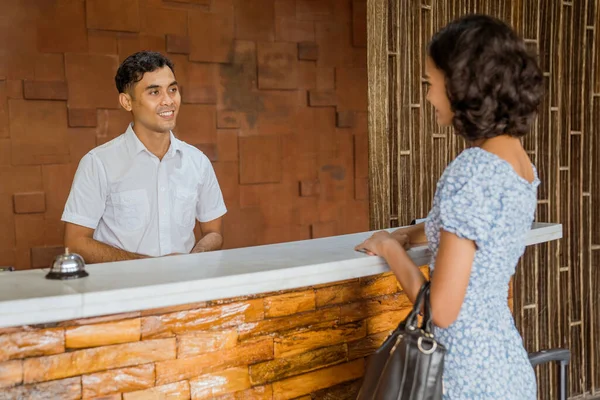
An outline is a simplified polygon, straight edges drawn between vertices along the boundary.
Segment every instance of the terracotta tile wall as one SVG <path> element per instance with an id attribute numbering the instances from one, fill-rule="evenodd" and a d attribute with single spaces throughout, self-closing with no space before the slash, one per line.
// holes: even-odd
<path id="1" fill-rule="evenodd" d="M 148 49 L 166 52 L 176 65 L 177 80 L 182 84 L 183 103 L 177 130 L 178 136 L 203 150 L 212 159 L 230 211 L 224 225 L 227 248 L 303 239 L 368 230 L 367 100 L 365 0 L 86 0 L 34 1 L 5 3 L 2 13 L 10 23 L 0 26 L 0 177 L 0 267 L 13 265 L 20 269 L 47 267 L 62 244 L 63 227 L 59 220 L 77 164 L 86 151 L 123 133 L 131 117 L 119 108 L 113 78 L 119 62 L 134 51 Z"/>
<path id="2" fill-rule="evenodd" d="M 284 292 L 165 308 L 40 326 L 0 329 L 0 397 L 4 399 L 82 398 L 135 399 L 163 398 L 176 399 L 350 399 L 359 388 L 365 357 L 375 350 L 407 314 L 411 305 L 392 274 L 386 274 Z"/>

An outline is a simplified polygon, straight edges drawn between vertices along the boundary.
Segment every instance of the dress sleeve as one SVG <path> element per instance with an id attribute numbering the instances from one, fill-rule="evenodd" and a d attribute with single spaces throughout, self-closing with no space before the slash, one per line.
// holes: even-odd
<path id="1" fill-rule="evenodd" d="M 474 241 L 479 248 L 489 239 L 489 235 L 494 222 L 495 214 L 491 206 L 486 183 L 476 176 L 464 176 L 458 175 L 451 176 L 445 181 L 442 190 L 440 202 L 440 217 L 442 229 L 459 237 Z"/>

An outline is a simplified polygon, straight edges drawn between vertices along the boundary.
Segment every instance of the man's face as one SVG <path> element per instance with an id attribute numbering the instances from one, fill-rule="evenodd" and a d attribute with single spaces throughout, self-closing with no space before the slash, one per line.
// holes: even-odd
<path id="1" fill-rule="evenodd" d="M 125 108 L 132 112 L 134 121 L 134 126 L 137 128 L 142 127 L 149 131 L 159 133 L 167 133 L 175 127 L 177 117 L 181 101 L 179 89 L 173 71 L 167 66 L 154 71 L 145 73 L 140 81 L 133 85 L 128 94 L 122 94 L 121 102 Z"/>

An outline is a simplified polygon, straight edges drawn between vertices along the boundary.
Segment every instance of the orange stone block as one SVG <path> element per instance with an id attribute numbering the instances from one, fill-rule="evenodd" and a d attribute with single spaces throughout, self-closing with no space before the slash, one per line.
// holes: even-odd
<path id="1" fill-rule="evenodd" d="M 254 341 L 246 342 L 236 347 L 215 352 L 205 354 L 195 357 L 186 358 L 156 363 L 156 384 L 165 384 L 195 377 L 211 372 L 242 365 L 246 365 L 268 360 L 273 359 L 273 339 L 267 338 Z"/>
<path id="2" fill-rule="evenodd" d="M 45 381 L 102 371 L 115 368 L 119 368 L 172 359 L 176 358 L 176 344 L 175 339 L 164 339 L 162 340 L 150 340 L 141 342 L 122 344 L 76 351 L 62 354 L 38 358 L 26 359 L 24 365 L 24 382 L 29 383 Z"/>
<path id="3" fill-rule="evenodd" d="M 361 297 L 372 297 L 395 293 L 399 291 L 399 285 L 394 275 L 391 272 L 369 277 L 360 278 L 361 286 Z"/>
<path id="4" fill-rule="evenodd" d="M 276 332 L 280 333 L 301 327 L 314 325 L 322 322 L 338 320 L 340 316 L 340 308 L 334 307 L 308 313 L 295 315 L 290 317 L 271 319 L 240 325 L 238 329 L 240 340 L 244 340 L 251 337 L 270 334 Z"/>
<path id="5" fill-rule="evenodd" d="M 225 328 L 236 326 L 245 322 L 256 321 L 262 319 L 264 315 L 262 299 L 256 299 L 244 302 L 228 304 L 214 307 L 179 312 L 163 315 L 146 317 L 142 318 L 142 339 L 155 338 L 170 337 L 176 334 L 202 330 Z"/>
<path id="6" fill-rule="evenodd" d="M 46 211 L 45 192 L 29 192 L 27 193 L 14 193 L 14 209 L 15 213 L 19 214 L 34 213 L 42 213 Z"/>
<path id="7" fill-rule="evenodd" d="M 31 385 L 24 385 L 2 390 L 1 397 L 4 400 L 19 400 L 23 399 L 34 400 L 57 399 L 64 400 L 80 400 L 82 395 L 81 380 L 80 376 L 73 378 L 58 380 Z"/>
<path id="8" fill-rule="evenodd" d="M 336 385 L 340 383 L 350 381 L 362 377 L 364 373 L 364 360 L 359 359 L 352 362 L 316 371 L 306 374 L 273 383 L 273 400 L 292 399 L 318 390 Z"/>
<path id="9" fill-rule="evenodd" d="M 344 323 L 360 320 L 390 311 L 411 310 L 412 304 L 408 298 L 404 293 L 396 293 L 398 294 L 389 295 L 368 300 L 344 305 L 341 306 L 341 322 Z"/>
<path id="10" fill-rule="evenodd" d="M 0 336 L 0 361 L 21 358 L 41 356 L 55 354 L 64 352 L 64 329 L 46 329 L 48 330 L 26 331 L 5 334 Z"/>
<path id="11" fill-rule="evenodd" d="M 315 309 L 315 294 L 313 290 L 309 290 L 305 291 L 286 293 L 281 295 L 264 298 L 265 317 L 270 318 L 294 314 Z"/>
<path id="12" fill-rule="evenodd" d="M 275 357 L 288 357 L 306 352 L 310 350 L 326 346 L 342 343 L 359 339 L 365 336 L 367 331 L 365 322 L 361 321 L 360 322 L 317 330 L 308 330 L 291 334 L 280 338 L 275 338 Z"/>
<path id="13" fill-rule="evenodd" d="M 279 358 L 250 366 L 250 378 L 253 385 L 268 383 L 284 379 L 289 377 L 303 374 L 321 368 L 337 364 L 346 360 L 348 353 L 346 343 L 334 346 L 321 348 L 294 356 L 286 358 Z"/>
<path id="14" fill-rule="evenodd" d="M 363 358 L 370 355 L 378 349 L 383 343 L 390 333 L 386 331 L 372 335 L 366 337 L 357 341 L 348 343 L 348 359 L 351 360 L 358 358 Z"/>
<path id="15" fill-rule="evenodd" d="M 127 393 L 123 393 L 123 400 L 187 400 L 191 398 L 189 381 L 181 381 L 175 383 L 159 386 L 144 390 Z"/>
<path id="16" fill-rule="evenodd" d="M 140 313 L 142 317 L 149 316 L 153 316 L 171 313 L 190 310 L 195 309 L 205 308 L 207 304 L 206 302 L 199 302 L 195 303 L 189 303 L 181 305 L 175 306 L 163 307 L 150 309 L 146 310 L 142 310 Z"/>
<path id="17" fill-rule="evenodd" d="M 217 396 L 247 389 L 251 387 L 247 367 L 241 367 L 239 368 L 233 368 L 220 372 L 201 376 L 198 378 L 190 381 L 191 393 L 192 400 L 213 399 Z"/>
<path id="18" fill-rule="evenodd" d="M 273 395 L 272 388 L 271 384 L 266 386 L 255 387 L 246 390 L 234 393 L 233 396 L 234 400 L 271 400 Z"/>
<path id="19" fill-rule="evenodd" d="M 378 315 L 367 319 L 367 331 L 369 335 L 376 333 L 383 332 L 388 332 L 396 328 L 401 321 L 409 314 L 410 310 L 408 308 L 403 310 L 397 311 L 393 311 Z"/>
<path id="20" fill-rule="evenodd" d="M 134 391 L 148 388 L 153 386 L 155 381 L 154 364 L 148 364 L 139 366 L 119 369 L 115 369 L 104 372 L 88 375 L 84 375 L 82 378 L 83 398 L 103 396 L 124 392 Z"/>
<path id="21" fill-rule="evenodd" d="M 235 347 L 237 344 L 238 334 L 236 329 L 226 331 L 200 332 L 178 337 L 178 358 L 184 358 L 193 357 L 201 354 L 208 353 Z"/>
<path id="22" fill-rule="evenodd" d="M 22 383 L 23 375 L 23 360 L 14 360 L 0 363 L 0 388 L 4 388 L 14 386 Z"/>
<path id="23" fill-rule="evenodd" d="M 86 325 L 67 329 L 65 345 L 68 349 L 94 347 L 139 341 L 141 334 L 141 318 L 127 320 L 109 323 L 92 325 Z"/>

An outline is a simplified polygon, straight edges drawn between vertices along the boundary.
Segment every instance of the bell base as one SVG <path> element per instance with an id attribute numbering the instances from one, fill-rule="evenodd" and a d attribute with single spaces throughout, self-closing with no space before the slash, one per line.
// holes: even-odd
<path id="1" fill-rule="evenodd" d="M 86 277 L 90 274 L 84 270 L 80 270 L 82 271 L 79 271 L 68 273 L 49 272 L 46 276 L 46 279 L 57 280 L 65 280 L 76 279 Z"/>

